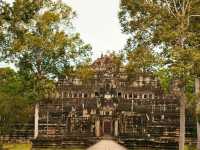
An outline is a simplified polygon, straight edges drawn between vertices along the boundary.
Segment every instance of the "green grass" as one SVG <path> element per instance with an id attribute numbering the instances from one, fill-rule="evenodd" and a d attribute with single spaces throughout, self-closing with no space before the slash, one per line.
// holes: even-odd
<path id="1" fill-rule="evenodd" d="M 4 144 L 3 147 L 3 149 L 8 150 L 31 150 L 31 144 Z"/>
<path id="2" fill-rule="evenodd" d="M 196 145 L 191 146 L 187 145 L 185 145 L 184 150 L 197 150 L 196 147 Z"/>
<path id="3" fill-rule="evenodd" d="M 36 150 L 84 150 L 82 149 L 73 148 L 65 149 L 59 149 L 53 148 L 55 149 L 33 149 Z"/>
<path id="4" fill-rule="evenodd" d="M 31 150 L 31 144 L 4 144 L 3 146 L 3 150 Z M 66 149 L 62 149 L 52 148 L 54 149 L 49 148 L 47 149 L 33 149 L 36 150 L 82 150 L 84 149 L 72 148 Z"/>

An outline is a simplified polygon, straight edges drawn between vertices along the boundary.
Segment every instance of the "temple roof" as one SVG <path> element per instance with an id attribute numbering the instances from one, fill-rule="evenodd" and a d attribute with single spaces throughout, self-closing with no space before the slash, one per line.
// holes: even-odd
<path id="1" fill-rule="evenodd" d="M 92 67 L 92 68 L 96 70 L 96 69 L 99 70 L 99 69 L 102 70 L 112 70 L 115 65 L 115 62 L 113 56 L 114 55 L 108 54 L 104 55 L 103 55 L 99 58 L 98 58 L 93 62 Z"/>
<path id="2" fill-rule="evenodd" d="M 100 65 L 113 63 L 113 60 L 112 55 L 102 55 L 101 57 L 96 59 L 93 63 L 93 66 L 97 66 L 98 65 L 99 66 Z"/>

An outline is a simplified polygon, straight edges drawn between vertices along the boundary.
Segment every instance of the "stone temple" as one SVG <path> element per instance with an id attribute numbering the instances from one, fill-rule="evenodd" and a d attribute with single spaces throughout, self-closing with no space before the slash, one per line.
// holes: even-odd
<path id="1" fill-rule="evenodd" d="M 108 136 L 113 138 L 125 145 L 127 147 L 141 147 L 145 146 L 158 147 L 163 147 L 171 149 L 176 149 L 178 143 L 179 131 L 179 101 L 172 93 L 165 95 L 158 80 L 151 73 L 128 75 L 124 67 L 118 67 L 114 62 L 112 56 L 105 55 L 95 61 L 91 67 L 95 72 L 92 78 L 84 82 L 77 78 L 72 78 L 60 79 L 57 84 L 57 92 L 52 100 L 46 101 L 41 103 L 37 106 L 35 122 L 35 139 L 33 142 L 35 147 L 40 146 L 51 141 L 60 145 L 67 145 L 75 143 L 89 146 L 90 145 L 98 140 Z"/>
<path id="2" fill-rule="evenodd" d="M 180 114 L 179 103 L 179 99 L 173 94 L 177 89 L 176 83 L 171 85 L 170 93 L 165 94 L 158 79 L 150 73 L 136 74 L 128 74 L 124 66 L 119 67 L 115 62 L 112 55 L 105 55 L 98 59 L 91 65 L 94 75 L 86 81 L 81 80 L 76 77 L 67 77 L 63 79 L 59 79 L 57 83 L 57 92 L 53 93 L 52 96 L 37 104 L 35 108 L 34 121 L 32 129 L 34 129 L 33 147 L 37 148 L 48 147 L 67 147 L 75 145 L 81 147 L 86 148 L 99 141 L 99 140 L 108 138 L 114 140 L 129 149 L 134 149 L 144 147 L 155 149 L 173 150 L 178 149 L 179 131 L 179 118 Z M 187 136 L 191 136 L 192 133 L 188 127 L 186 130 Z"/>

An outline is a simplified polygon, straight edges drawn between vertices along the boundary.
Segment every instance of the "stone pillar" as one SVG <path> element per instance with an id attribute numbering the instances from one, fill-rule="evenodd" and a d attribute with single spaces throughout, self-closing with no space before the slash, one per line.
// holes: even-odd
<path id="1" fill-rule="evenodd" d="M 114 125 L 114 136 L 116 136 L 116 138 L 119 134 L 118 129 L 118 120 L 115 120 Z"/>
<path id="2" fill-rule="evenodd" d="M 95 133 L 96 137 L 100 137 L 100 120 L 96 120 L 95 123 Z"/>
<path id="3" fill-rule="evenodd" d="M 71 134 L 74 128 L 74 118 L 71 117 L 70 120 L 70 132 Z"/>
<path id="4" fill-rule="evenodd" d="M 143 76 L 140 76 L 139 79 L 139 86 L 142 87 L 143 85 Z"/>
<path id="5" fill-rule="evenodd" d="M 34 123 L 34 138 L 35 140 L 38 136 L 38 132 L 39 120 L 39 106 L 38 102 L 35 106 L 35 110 Z"/>
<path id="6" fill-rule="evenodd" d="M 197 98 L 197 104 L 196 108 L 197 114 L 197 150 L 200 150 L 200 121 L 198 115 L 199 115 L 200 107 L 200 94 L 199 96 L 200 92 L 200 79 L 198 78 L 196 78 L 195 81 L 195 91 Z"/>

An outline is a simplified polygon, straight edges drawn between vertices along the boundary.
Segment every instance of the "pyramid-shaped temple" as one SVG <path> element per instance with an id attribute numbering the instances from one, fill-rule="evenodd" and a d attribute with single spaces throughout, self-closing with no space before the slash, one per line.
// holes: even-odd
<path id="1" fill-rule="evenodd" d="M 56 89 L 42 101 L 35 105 L 34 123 L 33 121 L 32 126 L 34 136 L 33 141 L 33 148 L 56 147 L 68 147 L 73 146 L 87 148 L 108 136 L 109 137 L 127 148 L 136 148 L 147 147 L 155 149 L 173 149 L 171 150 L 178 149 L 180 114 L 180 105 L 179 98 L 174 94 L 178 89 L 177 83 L 173 81 L 170 87 L 170 92 L 166 94 L 163 90 L 161 86 L 158 78 L 151 73 L 128 73 L 125 66 L 118 64 L 112 55 L 104 55 L 93 62 L 90 67 L 92 74 L 86 81 L 76 76 L 68 76 L 60 78 L 56 83 Z M 192 135 L 192 130 L 186 129 L 186 136 Z M 191 120 L 185 122 L 188 128 L 187 122 L 192 122 Z M 187 117 L 186 119 L 191 119 L 191 117 Z M 194 126 L 188 125 L 192 128 Z"/>

